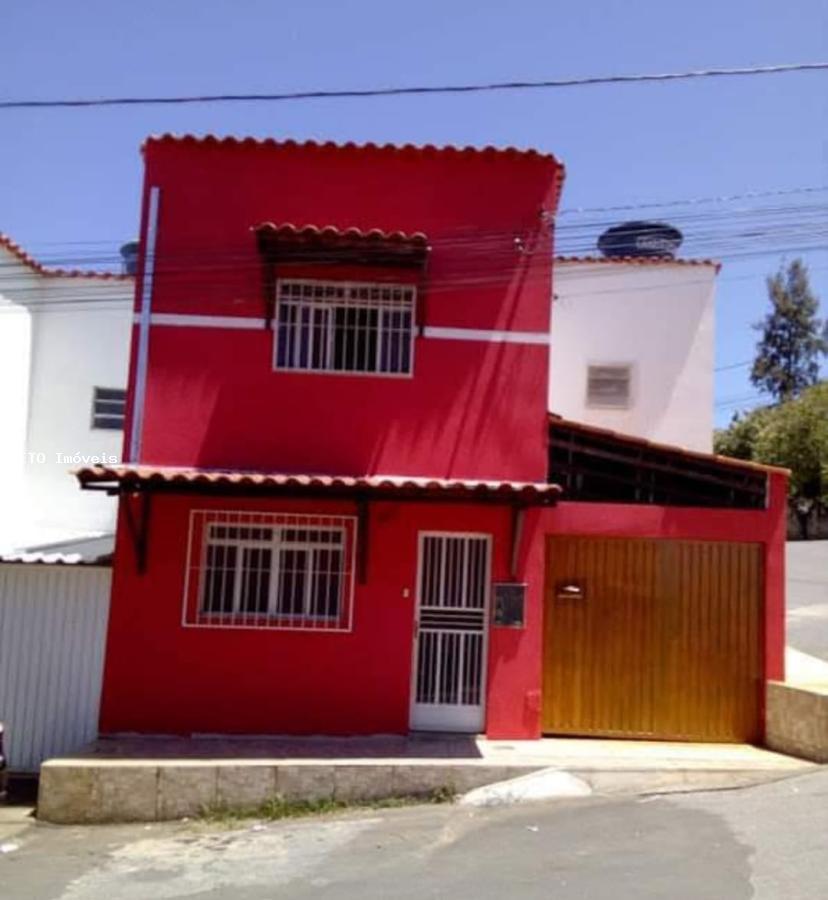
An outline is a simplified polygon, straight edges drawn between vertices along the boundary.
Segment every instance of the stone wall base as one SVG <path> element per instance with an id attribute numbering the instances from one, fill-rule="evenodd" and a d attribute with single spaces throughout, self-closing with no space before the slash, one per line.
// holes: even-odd
<path id="1" fill-rule="evenodd" d="M 197 816 L 210 809 L 251 812 L 277 796 L 287 801 L 316 801 L 328 799 L 355 803 L 397 797 L 425 797 L 444 790 L 461 793 L 480 786 L 538 770 L 540 765 L 516 766 L 447 763 L 387 764 L 366 762 L 362 764 L 279 763 L 260 761 L 192 761 L 55 759 L 42 764 L 37 811 L 38 820 L 60 824 L 72 824 L 161 821 Z"/>
<path id="2" fill-rule="evenodd" d="M 767 686 L 766 703 L 766 746 L 773 750 L 820 763 L 828 763 L 828 688 L 799 686 L 778 682 L 769 682 Z"/>

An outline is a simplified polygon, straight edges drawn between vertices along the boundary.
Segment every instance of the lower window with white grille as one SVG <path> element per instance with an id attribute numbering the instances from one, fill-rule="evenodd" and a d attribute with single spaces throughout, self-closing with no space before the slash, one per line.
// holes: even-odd
<path id="1" fill-rule="evenodd" d="M 267 513 L 200 511 L 191 512 L 188 567 L 185 591 L 183 625 L 188 626 L 231 628 L 263 628 L 293 630 L 347 631 L 351 629 L 353 596 L 353 566 L 356 520 L 352 517 Z"/>

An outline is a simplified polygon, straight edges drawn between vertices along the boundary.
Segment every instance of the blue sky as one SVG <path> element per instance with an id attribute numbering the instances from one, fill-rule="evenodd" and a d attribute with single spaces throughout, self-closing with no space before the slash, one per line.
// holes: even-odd
<path id="1" fill-rule="evenodd" d="M 0 95 L 10 98 L 235 92 L 530 79 L 828 60 L 828 5 L 822 0 L 696 0 L 692 3 L 646 0 L 482 2 L 420 0 L 416 3 L 249 0 L 145 0 L 141 4 L 13 0 L 4 10 L 0 46 L 4 77 Z M 136 233 L 141 170 L 138 146 L 146 134 L 166 131 L 367 141 L 502 144 L 537 147 L 555 153 L 568 167 L 563 207 L 591 207 L 828 185 L 828 73 L 814 73 L 662 85 L 618 86 L 464 96 L 97 110 L 0 112 L 0 228 L 49 262 L 111 256 L 120 242 Z M 765 310 L 764 274 L 780 265 L 781 254 L 729 259 L 738 242 L 723 248 L 717 312 L 717 364 L 722 367 L 751 358 L 756 337 L 749 327 Z M 728 400 L 755 395 L 744 366 L 717 373 L 717 419 L 725 422 L 737 406 Z M 813 203 L 825 223 L 826 194 L 738 202 L 724 209 Z M 828 249 L 805 255 L 828 313 Z M 689 253 L 709 226 L 703 219 L 687 227 Z M 681 208 L 676 215 L 720 212 L 723 207 Z M 617 214 L 605 213 L 588 219 L 609 221 Z"/>

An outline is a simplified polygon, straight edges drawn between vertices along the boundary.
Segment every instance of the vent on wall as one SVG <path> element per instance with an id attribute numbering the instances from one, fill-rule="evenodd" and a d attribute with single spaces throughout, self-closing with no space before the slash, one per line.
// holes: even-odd
<path id="1" fill-rule="evenodd" d="M 93 391 L 92 420 L 92 429 L 101 429 L 120 430 L 124 429 L 126 397 L 126 391 L 122 389 L 95 387 Z"/>
<path id="2" fill-rule="evenodd" d="M 595 408 L 627 408 L 631 401 L 631 365 L 589 365 L 587 375 L 587 406 Z"/>

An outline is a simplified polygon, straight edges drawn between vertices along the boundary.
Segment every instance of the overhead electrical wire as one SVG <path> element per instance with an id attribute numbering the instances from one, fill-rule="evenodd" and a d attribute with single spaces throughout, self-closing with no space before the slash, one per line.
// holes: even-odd
<path id="1" fill-rule="evenodd" d="M 0 101 L 0 110 L 75 108 L 253 102 L 277 102 L 306 100 L 359 99 L 399 96 L 458 94 L 547 89 L 558 89 L 606 85 L 621 85 L 683 81 L 716 78 L 778 75 L 799 72 L 827 71 L 828 62 L 814 62 L 742 67 L 723 67 L 661 73 L 618 74 L 536 80 L 518 80 L 498 82 L 344 89 L 285 91 L 269 93 L 233 93 L 166 96 L 102 97 L 92 98 L 44 99 L 10 99 Z"/>
<path id="2" fill-rule="evenodd" d="M 558 211 L 557 216 L 598 212 L 607 212 L 630 211 L 638 209 L 668 208 L 691 205 L 732 202 L 732 201 L 823 192 L 828 190 L 828 185 L 816 185 L 785 189 L 755 191 L 729 195 L 709 196 L 662 201 L 639 202 L 612 206 L 590 207 L 573 207 L 563 208 Z"/>
<path id="3" fill-rule="evenodd" d="M 200 260 L 182 257 L 177 266 L 167 263 L 157 266 L 156 279 L 173 278 L 176 291 L 203 292 L 198 302 L 219 304 L 227 301 L 208 295 L 223 287 L 240 288 L 248 275 L 258 276 L 261 271 L 261 262 L 247 254 L 237 262 L 230 258 L 217 263 L 214 256 Z M 500 261 L 490 253 L 486 256 L 487 266 L 483 269 L 473 265 L 443 274 L 438 282 L 431 282 L 427 292 L 432 295 L 466 289 L 491 287 L 508 282 L 515 270 L 514 251 L 502 253 Z M 1 263 L 0 268 L 0 294 L 7 290 L 25 302 L 28 295 L 33 298 L 28 304 L 42 306 L 84 302 L 95 303 L 120 300 L 122 292 L 110 297 L 102 296 L 97 287 L 90 295 L 87 283 L 80 281 L 77 288 L 65 283 L 62 298 L 39 299 L 44 291 L 41 284 L 22 285 L 18 274 L 20 263 Z M 617 286 L 617 268 L 597 259 L 590 274 L 591 286 L 582 290 L 569 290 L 566 299 L 575 299 L 580 296 L 610 295 L 631 290 L 630 284 Z M 639 293 L 711 283 L 710 278 L 699 277 L 696 266 L 688 265 L 684 278 L 648 280 L 635 284 L 635 291 Z M 815 248 L 790 245 L 721 256 L 719 260 L 735 262 L 787 253 L 801 253 Z M 718 283 L 756 279 L 756 275 L 730 275 L 717 278 Z M 547 273 L 540 271 L 526 274 L 524 284 L 548 277 Z M 658 271 L 649 263 L 641 263 L 640 271 Z M 810 272 L 825 271 L 825 266 L 808 266 Z M 325 263 L 316 257 L 314 264 Z M 607 286 L 599 284 L 603 280 Z"/>
<path id="4" fill-rule="evenodd" d="M 781 242 L 810 240 L 815 243 L 807 249 L 820 250 L 827 245 L 822 242 L 828 233 L 828 204 L 802 204 L 783 207 L 759 207 L 671 217 L 670 222 L 684 228 L 686 251 L 694 257 L 706 255 L 741 255 L 752 250 L 779 247 Z M 492 230 L 474 226 L 466 226 L 451 232 L 442 232 L 434 241 L 443 249 L 478 251 L 481 255 L 496 251 L 511 253 L 521 238 L 518 228 Z M 53 250 L 39 259 L 46 266 L 103 266 L 117 263 L 120 257 L 111 250 L 112 241 L 88 241 L 65 245 L 74 249 L 63 253 Z M 579 224 L 562 224 L 555 228 L 555 252 L 557 256 L 580 255 L 596 251 L 595 235 L 616 221 L 607 219 Z M 189 265 L 202 262 L 205 256 L 223 263 L 233 261 L 231 255 L 240 250 L 206 251 L 195 242 L 190 248 L 180 243 L 174 252 L 180 261 Z M 85 246 L 91 249 L 78 251 L 76 246 Z M 169 265 L 171 258 L 169 253 L 164 256 Z M 107 249 L 94 250 L 96 246 Z"/>

